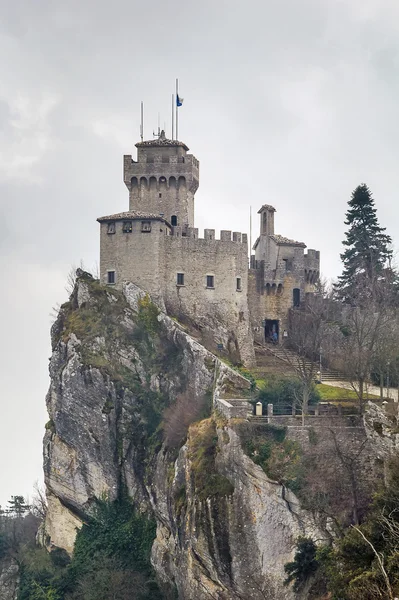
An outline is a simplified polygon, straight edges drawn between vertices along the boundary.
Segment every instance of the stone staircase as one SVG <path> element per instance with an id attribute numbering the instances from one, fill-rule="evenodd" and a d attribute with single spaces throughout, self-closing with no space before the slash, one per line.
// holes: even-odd
<path id="1" fill-rule="evenodd" d="M 255 352 L 257 363 L 260 368 L 262 361 L 262 357 L 270 355 L 290 366 L 292 369 L 296 369 L 296 365 L 302 364 L 306 369 L 311 367 L 311 361 L 306 359 L 304 360 L 291 350 L 281 348 L 280 346 L 266 345 L 268 346 L 260 346 L 256 347 Z M 342 374 L 334 370 L 322 368 L 321 378 L 322 382 L 345 380 L 345 378 Z M 319 370 L 319 366 L 317 363 L 313 363 L 314 372 L 315 374 L 315 379 Z"/>

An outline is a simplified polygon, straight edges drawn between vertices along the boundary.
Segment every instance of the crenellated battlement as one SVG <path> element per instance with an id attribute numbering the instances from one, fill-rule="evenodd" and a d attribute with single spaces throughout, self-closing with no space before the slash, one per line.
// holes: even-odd
<path id="1" fill-rule="evenodd" d="M 174 189 L 183 187 L 188 188 L 193 194 L 197 191 L 199 184 L 199 163 L 192 154 L 185 157 L 179 157 L 175 156 L 165 157 L 158 155 L 150 157 L 144 156 L 142 162 L 134 162 L 130 154 L 124 157 L 124 183 L 131 193 L 135 187 L 148 191 L 153 188 L 159 190 L 162 186 L 166 189 Z"/>
<path id="2" fill-rule="evenodd" d="M 242 244 L 248 244 L 248 239 L 247 234 L 243 234 L 240 232 L 234 232 L 227 230 L 220 230 L 220 238 L 216 238 L 215 229 L 204 229 L 204 234 L 202 238 L 199 235 L 199 229 L 197 228 L 180 226 L 175 226 L 171 228 L 171 236 L 196 239 L 201 241 L 226 242 Z"/>

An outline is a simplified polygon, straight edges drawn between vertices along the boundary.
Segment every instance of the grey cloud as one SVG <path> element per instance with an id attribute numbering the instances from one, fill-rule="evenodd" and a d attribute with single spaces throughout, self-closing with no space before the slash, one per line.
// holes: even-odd
<path id="1" fill-rule="evenodd" d="M 395 0 L 360 0 L 328 2 L 317 0 L 232 0 L 141 3 L 123 0 L 107 3 L 100 0 L 38 1 L 22 0 L 17 3 L 1 3 L 0 52 L 4 58 L 0 82 L 0 164 L 1 266 L 6 293 L 2 293 L 2 420 L 0 424 L 2 485 L 0 504 L 12 493 L 25 493 L 39 474 L 49 347 L 49 315 L 52 306 L 66 297 L 62 284 L 71 264 L 95 265 L 98 253 L 97 216 L 125 208 L 128 196 L 122 181 L 122 155 L 131 153 L 138 138 L 140 100 L 145 100 L 145 136 L 151 137 L 159 111 L 170 132 L 170 101 L 176 75 L 185 101 L 180 113 L 180 134 L 201 162 L 201 181 L 196 207 L 198 225 L 247 231 L 250 204 L 255 212 L 265 202 L 275 205 L 277 231 L 321 250 L 324 275 L 331 277 L 338 275 L 345 208 L 352 189 L 365 180 L 374 192 L 381 221 L 397 239 L 399 222 L 396 193 L 398 117 L 399 8 Z M 18 452 L 9 452 L 17 436 Z"/>

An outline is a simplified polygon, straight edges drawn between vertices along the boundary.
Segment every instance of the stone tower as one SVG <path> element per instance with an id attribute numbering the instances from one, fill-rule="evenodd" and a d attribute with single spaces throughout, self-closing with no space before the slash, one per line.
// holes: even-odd
<path id="1" fill-rule="evenodd" d="M 137 162 L 133 160 L 131 155 L 124 155 L 124 181 L 129 191 L 129 210 L 143 212 L 163 217 L 173 226 L 194 227 L 194 196 L 199 184 L 199 161 L 192 155 L 187 153 L 189 149 L 183 142 L 167 139 L 163 130 L 158 139 L 136 143 L 138 151 Z"/>

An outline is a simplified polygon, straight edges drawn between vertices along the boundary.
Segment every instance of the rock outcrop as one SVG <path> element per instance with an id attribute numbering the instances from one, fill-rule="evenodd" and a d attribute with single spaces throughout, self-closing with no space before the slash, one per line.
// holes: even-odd
<path id="1" fill-rule="evenodd" d="M 300 534 L 320 539 L 322 534 L 309 514 L 300 508 L 294 495 L 271 479 L 244 453 L 235 425 L 211 410 L 213 397 L 242 398 L 248 396 L 250 383 L 236 371 L 224 364 L 186 333 L 182 326 L 159 311 L 144 292 L 132 284 L 126 285 L 122 293 L 102 287 L 86 273 L 80 272 L 70 301 L 63 306 L 52 329 L 53 354 L 50 363 L 51 383 L 47 398 L 49 416 L 44 442 L 44 467 L 49 506 L 46 529 L 52 544 L 72 551 L 76 532 L 96 498 L 107 496 L 111 501 L 126 491 L 142 512 L 151 513 L 157 520 L 157 533 L 152 552 L 152 561 L 161 585 L 176 588 L 180 599 L 191 600 L 261 598 L 289 600 L 299 596 L 283 585 L 285 563 L 293 558 L 295 540 Z"/>
<path id="2" fill-rule="evenodd" d="M 18 595 L 19 579 L 19 572 L 17 564 L 8 560 L 0 561 L 0 600 L 16 600 Z"/>

